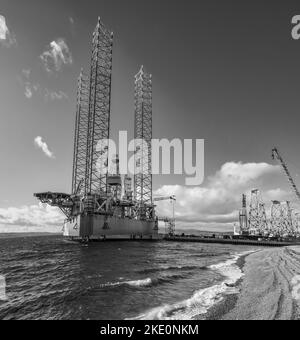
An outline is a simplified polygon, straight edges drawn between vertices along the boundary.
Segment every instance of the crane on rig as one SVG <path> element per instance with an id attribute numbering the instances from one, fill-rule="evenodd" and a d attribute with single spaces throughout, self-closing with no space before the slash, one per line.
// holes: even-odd
<path id="1" fill-rule="evenodd" d="M 159 197 L 155 197 L 154 200 L 155 202 L 169 200 L 174 202 L 175 200 L 176 202 L 176 198 L 173 194 L 173 196 Z"/>
<path id="2" fill-rule="evenodd" d="M 280 164 L 284 171 L 291 185 L 294 192 L 299 200 L 300 200 L 300 192 L 290 172 L 286 163 L 279 152 L 278 148 L 274 147 L 272 151 L 272 156 L 273 160 L 277 160 Z"/>

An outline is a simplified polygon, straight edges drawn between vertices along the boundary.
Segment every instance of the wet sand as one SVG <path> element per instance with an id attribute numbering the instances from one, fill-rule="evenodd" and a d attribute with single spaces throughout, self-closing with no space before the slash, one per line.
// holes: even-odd
<path id="1" fill-rule="evenodd" d="M 244 261 L 243 271 L 245 275 L 239 283 L 240 294 L 229 296 L 211 310 L 208 314 L 206 319 L 237 320 L 299 320 L 300 314 L 300 246 L 271 249 L 266 249 L 247 256 L 241 261 Z"/>

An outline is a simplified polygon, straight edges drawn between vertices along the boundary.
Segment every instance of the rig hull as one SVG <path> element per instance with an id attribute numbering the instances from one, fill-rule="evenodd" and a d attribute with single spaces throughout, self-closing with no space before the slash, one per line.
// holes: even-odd
<path id="1" fill-rule="evenodd" d="M 82 240 L 87 238 L 91 240 L 128 239 L 158 239 L 158 230 L 154 221 L 147 221 L 111 216 L 108 217 L 100 214 L 93 214 L 89 215 L 79 215 L 73 218 L 73 220 L 69 221 L 64 224 L 64 231 L 63 235 L 67 238 Z"/>

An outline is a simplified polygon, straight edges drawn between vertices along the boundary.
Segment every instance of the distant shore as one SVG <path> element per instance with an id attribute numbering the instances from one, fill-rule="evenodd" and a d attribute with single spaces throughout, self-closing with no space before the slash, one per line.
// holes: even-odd
<path id="1" fill-rule="evenodd" d="M 62 234 L 56 233 L 45 233 L 39 232 L 35 233 L 31 232 L 25 233 L 27 232 L 24 232 L 20 233 L 0 233 L 0 239 L 12 238 L 16 238 L 33 237 L 51 236 L 59 236 Z"/>
<path id="2" fill-rule="evenodd" d="M 300 316 L 300 246 L 294 246 L 292 247 L 269 249 L 264 249 L 253 254 L 241 257 L 237 263 L 244 273 L 244 277 L 236 284 L 241 293 L 234 295 L 230 295 L 211 309 L 205 318 L 211 320 L 298 320 Z"/>

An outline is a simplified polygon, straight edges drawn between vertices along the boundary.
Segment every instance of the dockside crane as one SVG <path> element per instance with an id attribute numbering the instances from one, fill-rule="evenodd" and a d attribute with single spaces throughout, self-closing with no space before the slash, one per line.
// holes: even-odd
<path id="1" fill-rule="evenodd" d="M 275 147 L 272 151 L 272 156 L 273 160 L 277 160 L 280 164 L 284 171 L 291 185 L 293 190 L 296 195 L 297 199 L 300 200 L 300 192 L 290 172 L 286 163 L 279 152 L 278 148 Z"/>
<path id="2" fill-rule="evenodd" d="M 172 204 L 173 211 L 172 214 L 173 214 L 172 218 L 166 217 L 158 217 L 158 221 L 164 222 L 165 223 L 166 231 L 166 235 L 173 236 L 175 235 L 176 222 L 175 217 L 175 208 L 176 196 L 172 195 L 173 196 L 160 197 L 156 197 L 153 199 L 155 203 L 156 202 L 170 200 L 170 201 Z"/>

